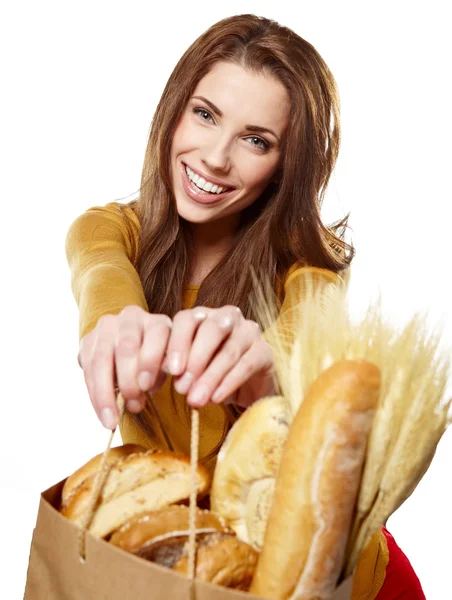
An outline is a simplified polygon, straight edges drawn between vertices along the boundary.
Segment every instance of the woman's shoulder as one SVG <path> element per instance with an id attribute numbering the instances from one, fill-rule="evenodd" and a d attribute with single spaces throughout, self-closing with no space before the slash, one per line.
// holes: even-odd
<path id="1" fill-rule="evenodd" d="M 308 277 L 313 281 L 323 281 L 328 282 L 343 281 L 342 275 L 328 269 L 319 267 L 309 266 L 300 261 L 296 261 L 287 271 L 284 280 L 284 292 L 287 292 L 290 285 L 301 277 Z"/>
<path id="2" fill-rule="evenodd" d="M 325 285 L 332 283 L 348 283 L 343 271 L 339 274 L 325 268 L 309 266 L 301 262 L 294 262 L 286 272 L 280 284 L 282 288 L 280 296 L 282 312 L 290 309 L 299 303 L 302 298 Z"/>
<path id="3" fill-rule="evenodd" d="M 87 225 L 91 223 L 96 226 L 104 224 L 115 224 L 120 227 L 132 226 L 138 230 L 140 226 L 134 203 L 126 204 L 115 202 L 110 202 L 104 205 L 96 205 L 89 208 L 76 218 L 74 222 L 80 221 Z"/>
<path id="4" fill-rule="evenodd" d="M 78 249 L 86 247 L 86 245 L 108 243 L 119 244 L 125 248 L 130 256 L 135 254 L 135 249 L 137 245 L 140 227 L 139 220 L 133 203 L 127 204 L 122 204 L 118 202 L 111 202 L 104 205 L 96 205 L 87 209 L 72 222 L 68 230 L 66 238 L 66 247 L 68 254 Z"/>

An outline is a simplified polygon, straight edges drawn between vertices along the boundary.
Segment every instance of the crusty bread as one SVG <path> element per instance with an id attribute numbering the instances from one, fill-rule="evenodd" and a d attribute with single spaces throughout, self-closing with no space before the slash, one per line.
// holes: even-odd
<path id="1" fill-rule="evenodd" d="M 211 510 L 224 518 L 240 539 L 251 544 L 259 550 L 262 546 L 263 538 L 274 487 L 274 479 L 280 462 L 282 450 L 289 431 L 289 411 L 288 404 L 282 396 L 265 397 L 254 403 L 240 418 L 231 429 L 218 455 L 211 491 Z"/>
<path id="2" fill-rule="evenodd" d="M 63 486 L 61 500 L 61 506 L 64 507 L 68 504 L 69 498 L 73 491 L 89 477 L 95 475 L 100 466 L 102 457 L 104 453 L 100 453 L 91 459 L 67 478 Z M 126 444 L 121 446 L 110 448 L 107 459 L 107 465 L 110 466 L 119 460 L 134 453 L 141 452 L 145 452 L 146 448 L 136 444 Z"/>
<path id="3" fill-rule="evenodd" d="M 247 591 L 250 585 L 256 565 L 258 554 L 256 550 L 232 534 L 218 532 L 203 536 L 197 543 L 196 562 L 196 576 L 198 580 L 239 590 Z M 173 570 L 184 574 L 188 574 L 188 551 L 187 544 L 184 544 L 184 550 L 181 556 L 173 565 Z"/>
<path id="4" fill-rule="evenodd" d="M 140 557 L 187 575 L 188 568 L 189 510 L 188 506 L 174 505 L 160 510 L 146 512 L 131 519 L 113 533 L 109 542 Z M 257 552 L 249 545 L 237 539 L 232 530 L 227 527 L 222 519 L 210 512 L 198 508 L 196 514 L 196 576 L 199 580 L 242 590 L 248 590 L 257 560 Z"/>
<path id="5" fill-rule="evenodd" d="M 110 543 L 132 553 L 141 551 L 145 548 L 151 549 L 153 544 L 162 540 L 166 542 L 172 537 L 188 536 L 189 528 L 189 506 L 172 505 L 158 510 L 144 512 L 132 518 L 111 535 Z M 197 508 L 196 515 L 196 534 L 200 535 L 207 532 L 211 533 L 216 531 L 233 533 L 221 518 L 209 511 Z"/>
<path id="6" fill-rule="evenodd" d="M 380 390 L 380 370 L 366 361 L 338 361 L 323 372 L 309 388 L 292 424 L 284 450 L 276 482 L 274 497 L 265 535 L 264 544 L 250 590 L 253 594 L 280 600 L 306 600 L 330 598 L 335 588 L 340 573 L 358 490 L 367 441 Z"/>
<path id="7" fill-rule="evenodd" d="M 105 537 L 122 525 L 130 518 L 145 511 L 158 509 L 173 503 L 188 499 L 190 494 L 190 485 L 191 475 L 189 458 L 181 454 L 151 450 L 132 454 L 114 463 L 108 474 L 93 518 L 89 530 L 94 536 Z M 68 502 L 62 509 L 62 514 L 77 523 L 81 522 L 91 497 L 95 476 L 89 476 L 70 494 Z M 199 496 L 205 494 L 211 485 L 208 470 L 199 464 L 197 471 L 197 487 Z"/>

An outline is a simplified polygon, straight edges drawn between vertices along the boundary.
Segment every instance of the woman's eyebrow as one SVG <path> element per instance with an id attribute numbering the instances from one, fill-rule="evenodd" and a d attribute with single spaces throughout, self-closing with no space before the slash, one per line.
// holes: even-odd
<path id="1" fill-rule="evenodd" d="M 246 129 L 254 132 L 265 133 L 269 133 L 273 135 L 280 143 L 281 139 L 270 129 L 254 125 L 245 125 Z M 193 96 L 193 99 L 198 99 L 206 103 L 217 116 L 221 118 L 223 115 L 222 111 L 206 98 L 202 96 Z"/>

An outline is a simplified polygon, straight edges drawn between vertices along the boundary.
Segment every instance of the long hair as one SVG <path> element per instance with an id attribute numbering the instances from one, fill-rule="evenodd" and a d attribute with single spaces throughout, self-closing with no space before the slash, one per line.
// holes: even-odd
<path id="1" fill-rule="evenodd" d="M 320 213 L 324 194 L 337 158 L 340 143 L 339 100 L 336 83 L 328 67 L 314 47 L 291 30 L 272 20 L 248 14 L 226 18 L 213 25 L 192 44 L 178 62 L 166 85 L 154 116 L 145 155 L 138 200 L 132 203 L 141 224 L 137 266 L 150 313 L 166 313 L 171 317 L 181 309 L 183 286 L 188 283 L 192 229 L 191 224 L 178 216 L 171 182 L 170 153 L 173 134 L 198 83 L 218 61 L 230 61 L 256 73 L 270 74 L 281 82 L 288 92 L 290 104 L 290 122 L 283 146 L 282 166 L 278 183 L 271 183 L 257 200 L 242 212 L 239 226 L 231 249 L 203 280 L 198 293 L 197 304 L 215 307 L 232 304 L 240 307 L 246 318 L 258 319 L 249 300 L 252 283 L 247 265 L 276 283 L 294 262 L 321 267 L 337 272 L 349 266 L 355 250 L 343 239 L 348 217 L 330 227 L 323 225 Z"/>
<path id="2" fill-rule="evenodd" d="M 273 284 L 275 290 L 280 289 L 285 273 L 296 262 L 306 265 L 322 267 L 337 272 L 346 268 L 353 258 L 354 250 L 344 239 L 348 216 L 328 228 L 322 222 L 320 212 L 325 191 L 337 158 L 340 142 L 339 99 L 336 83 L 327 65 L 314 47 L 294 32 L 272 20 L 250 14 L 228 17 L 213 25 L 192 44 L 177 63 L 166 85 L 154 115 L 146 150 L 138 199 L 130 203 L 140 220 L 140 233 L 136 264 L 150 312 L 167 314 L 172 318 L 182 307 L 182 290 L 189 282 L 192 253 L 192 225 L 178 215 L 172 188 L 170 154 L 173 134 L 199 81 L 220 61 L 229 61 L 254 73 L 273 76 L 286 88 L 290 104 L 290 123 L 283 141 L 282 158 L 278 181 L 270 183 L 258 199 L 241 213 L 239 225 L 231 248 L 203 280 L 199 289 L 196 304 L 213 307 L 236 304 L 246 318 L 261 322 L 252 301 L 252 283 L 251 270 Z"/>

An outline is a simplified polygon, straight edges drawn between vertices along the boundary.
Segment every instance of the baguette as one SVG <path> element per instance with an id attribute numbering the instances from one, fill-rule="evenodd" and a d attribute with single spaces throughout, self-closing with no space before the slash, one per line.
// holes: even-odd
<path id="1" fill-rule="evenodd" d="M 343 565 L 344 554 L 358 491 L 367 441 L 380 390 L 380 370 L 366 361 L 343 361 L 335 363 L 321 374 L 309 388 L 292 424 L 284 450 L 276 482 L 273 502 L 265 534 L 263 547 L 250 590 L 252 594 L 279 600 L 326 600 L 333 594 Z"/>

